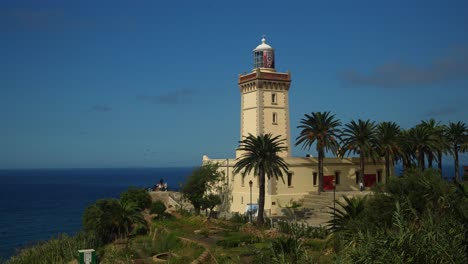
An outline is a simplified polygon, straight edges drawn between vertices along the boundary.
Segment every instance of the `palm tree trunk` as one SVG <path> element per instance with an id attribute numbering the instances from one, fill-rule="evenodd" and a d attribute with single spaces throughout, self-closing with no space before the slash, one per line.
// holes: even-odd
<path id="1" fill-rule="evenodd" d="M 388 150 L 385 154 L 385 163 L 386 171 L 385 180 L 385 184 L 387 184 L 389 180 L 390 172 L 390 160 Z"/>
<path id="2" fill-rule="evenodd" d="M 419 150 L 418 157 L 418 165 L 421 170 L 422 171 L 423 171 L 425 166 L 424 165 L 424 152 L 421 150 Z"/>
<path id="3" fill-rule="evenodd" d="M 261 169 L 260 168 L 259 175 L 259 201 L 258 212 L 257 223 L 259 226 L 263 225 L 264 221 L 263 214 L 264 216 L 265 197 L 265 172 Z"/>
<path id="4" fill-rule="evenodd" d="M 438 168 L 439 172 L 441 175 L 442 177 L 442 151 L 438 150 L 437 152 L 438 164 Z"/>
<path id="5" fill-rule="evenodd" d="M 402 160 L 403 160 L 403 171 L 405 171 L 410 168 L 410 163 L 409 159 L 406 154 L 405 155 Z"/>
<path id="6" fill-rule="evenodd" d="M 454 154 L 455 170 L 455 178 L 458 183 L 462 183 L 461 182 L 459 175 L 459 163 L 458 146 L 456 145 L 454 145 Z"/>
<path id="7" fill-rule="evenodd" d="M 318 156 L 319 176 L 319 180 L 318 193 L 319 195 L 322 191 L 323 193 L 323 166 L 324 152 L 323 148 L 320 148 L 318 152 Z"/>
<path id="8" fill-rule="evenodd" d="M 364 178 L 365 162 L 365 158 L 363 153 L 361 153 L 360 156 L 360 167 L 361 169 L 359 177 L 359 181 L 363 183 L 364 184 L 363 178 Z"/>
<path id="9" fill-rule="evenodd" d="M 433 166 L 434 155 L 432 151 L 428 153 L 428 168 L 431 168 L 432 170 Z"/>

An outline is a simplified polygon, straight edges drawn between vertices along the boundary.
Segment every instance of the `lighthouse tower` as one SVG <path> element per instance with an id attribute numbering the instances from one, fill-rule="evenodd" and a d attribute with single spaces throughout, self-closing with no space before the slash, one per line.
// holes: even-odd
<path id="1" fill-rule="evenodd" d="M 253 72 L 239 76 L 238 84 L 241 95 L 241 125 L 240 134 L 241 140 L 250 134 L 256 135 L 267 134 L 271 133 L 274 136 L 280 135 L 285 141 L 283 143 L 288 149 L 278 154 L 282 157 L 291 157 L 288 93 L 291 81 L 291 74 L 278 72 L 275 69 L 275 62 L 274 49 L 266 43 L 266 39 L 263 37 L 260 44 L 253 50 L 254 60 L 254 67 Z M 242 154 L 238 151 L 235 156 L 239 157 Z"/>

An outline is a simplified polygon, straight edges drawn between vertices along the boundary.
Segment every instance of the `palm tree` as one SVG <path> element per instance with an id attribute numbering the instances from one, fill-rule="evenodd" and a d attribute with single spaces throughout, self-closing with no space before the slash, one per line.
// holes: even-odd
<path id="1" fill-rule="evenodd" d="M 406 139 L 406 144 L 409 144 L 417 158 L 417 162 L 418 166 L 421 170 L 425 170 L 425 154 L 429 149 L 434 149 L 437 144 L 437 139 L 428 127 L 423 125 L 417 125 L 409 130 Z"/>
<path id="2" fill-rule="evenodd" d="M 381 156 L 384 156 L 386 173 L 385 177 L 385 181 L 387 184 L 389 179 L 390 173 L 390 166 L 395 167 L 395 162 L 402 152 L 400 146 L 399 141 L 400 143 L 401 130 L 399 126 L 394 122 L 381 122 L 377 127 L 377 140 L 379 144 L 379 151 Z"/>
<path id="3" fill-rule="evenodd" d="M 435 158 L 438 163 L 438 170 L 442 175 L 442 156 L 445 151 L 449 148 L 446 138 L 444 136 L 444 126 L 432 118 L 426 121 L 422 121 L 421 125 L 427 127 L 435 139 L 434 148 L 426 153 L 428 156 L 428 167 L 432 169 L 432 162 L 434 158 L 434 152 L 436 156 Z"/>
<path id="4" fill-rule="evenodd" d="M 113 215 L 114 219 L 114 223 L 119 235 L 123 238 L 127 236 L 130 232 L 133 225 L 138 224 L 146 225 L 146 221 L 145 221 L 137 204 L 132 202 L 124 201 L 120 200 L 119 205 Z"/>
<path id="5" fill-rule="evenodd" d="M 402 130 L 401 133 L 399 141 L 399 145 L 401 150 L 400 157 L 402 161 L 404 171 L 412 167 L 413 165 L 413 160 L 415 157 L 415 155 L 412 142 L 410 138 L 410 134 L 409 130 Z"/>
<path id="6" fill-rule="evenodd" d="M 319 195 L 323 188 L 323 161 L 325 157 L 325 151 L 330 150 L 336 154 L 339 149 L 339 141 L 341 132 L 338 128 L 341 124 L 340 119 L 335 119 L 335 115 L 331 115 L 330 112 L 314 112 L 310 115 L 305 114 L 305 118 L 301 119 L 300 123 L 302 124 L 297 127 L 302 129 L 299 136 L 296 139 L 296 146 L 302 144 L 302 149 L 310 150 L 314 141 L 316 144 L 316 148 L 318 155 L 319 187 L 318 190 Z"/>
<path id="7" fill-rule="evenodd" d="M 274 137 L 270 134 L 256 136 L 249 134 L 244 140 L 240 141 L 239 150 L 244 152 L 236 161 L 233 172 L 234 174 L 241 173 L 243 178 L 253 170 L 254 176 L 259 176 L 259 204 L 257 222 L 259 225 L 263 225 L 264 221 L 265 187 L 265 175 L 269 178 L 274 177 L 277 179 L 279 177 L 283 178 L 283 172 L 287 173 L 288 169 L 288 166 L 284 159 L 278 156 L 279 153 L 287 149 L 283 144 L 284 139 L 280 139 L 280 135 Z"/>
<path id="8" fill-rule="evenodd" d="M 370 158 L 375 161 L 378 155 L 376 150 L 378 146 L 377 138 L 376 133 L 376 127 L 375 122 L 368 120 L 364 121 L 359 118 L 358 122 L 352 121 L 350 123 L 346 124 L 343 133 L 343 145 L 342 150 L 343 154 L 352 152 L 355 154 L 359 154 L 360 160 L 360 166 L 359 181 L 363 183 L 363 176 L 365 172 L 365 159 Z"/>
<path id="9" fill-rule="evenodd" d="M 343 231 L 347 229 L 352 229 L 352 226 L 349 226 L 349 223 L 357 219 L 361 216 L 364 211 L 366 203 L 367 196 L 361 197 L 357 197 L 359 196 L 348 198 L 350 197 L 343 196 L 344 202 L 337 200 L 336 203 L 343 209 L 335 209 L 331 213 L 332 219 L 327 222 L 327 226 L 330 231 L 333 232 Z M 331 206 L 330 209 L 333 209 Z"/>
<path id="10" fill-rule="evenodd" d="M 461 181 L 459 174 L 459 153 L 463 146 L 467 145 L 468 129 L 465 123 L 459 121 L 459 122 L 455 123 L 451 122 L 446 126 L 445 130 L 445 134 L 449 143 L 451 147 L 450 151 L 454 158 L 455 168 L 455 177 L 456 181 L 460 183 Z"/>

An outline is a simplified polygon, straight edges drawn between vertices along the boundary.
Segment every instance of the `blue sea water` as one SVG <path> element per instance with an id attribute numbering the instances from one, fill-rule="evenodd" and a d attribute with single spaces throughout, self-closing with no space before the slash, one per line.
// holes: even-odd
<path id="1" fill-rule="evenodd" d="M 39 241 L 46 240 L 61 233 L 73 234 L 80 230 L 82 213 L 87 206 L 102 198 L 117 198 L 120 194 L 131 186 L 138 187 L 151 187 L 162 179 L 168 183 L 169 188 L 178 189 L 179 183 L 183 183 L 193 168 L 130 168 L 128 169 L 43 169 L 21 170 L 0 170 L 0 259 L 7 259 L 19 249 Z"/>

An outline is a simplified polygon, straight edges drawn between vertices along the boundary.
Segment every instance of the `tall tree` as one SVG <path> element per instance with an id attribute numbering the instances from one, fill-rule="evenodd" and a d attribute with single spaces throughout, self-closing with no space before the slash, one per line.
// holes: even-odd
<path id="1" fill-rule="evenodd" d="M 399 126 L 394 122 L 381 122 L 377 127 L 377 139 L 379 147 L 379 154 L 384 157 L 385 161 L 385 181 L 387 184 L 389 179 L 390 173 L 390 166 L 395 167 L 395 162 L 402 152 L 400 146 L 399 141 L 400 143 L 401 130 Z"/>
<path id="2" fill-rule="evenodd" d="M 415 153 L 414 151 L 412 142 L 410 138 L 410 130 L 401 130 L 400 140 L 399 141 L 399 145 L 401 150 L 400 157 L 402 161 L 403 165 L 403 170 L 405 171 L 413 166 L 413 160 L 415 157 Z"/>
<path id="3" fill-rule="evenodd" d="M 280 176 L 283 180 L 283 172 L 287 174 L 288 166 L 282 157 L 278 156 L 279 153 L 287 149 L 283 144 L 284 139 L 280 139 L 280 135 L 274 137 L 270 134 L 256 136 L 249 134 L 245 139 L 239 142 L 240 143 L 239 150 L 243 152 L 241 156 L 237 158 L 233 173 L 236 174 L 241 173 L 242 177 L 244 177 L 253 171 L 253 175 L 259 177 L 259 201 L 257 223 L 262 226 L 264 222 L 265 188 L 265 175 L 269 179 L 274 176 L 277 180 Z"/>
<path id="4" fill-rule="evenodd" d="M 125 238 L 131 231 L 134 224 L 139 224 L 146 225 L 146 223 L 137 204 L 132 202 L 113 199 L 101 199 L 86 208 L 83 215 L 82 222 L 84 230 L 94 234 L 100 243 L 107 243 L 112 241 L 117 238 Z"/>
<path id="5" fill-rule="evenodd" d="M 435 158 L 438 164 L 438 170 L 442 175 L 442 155 L 446 152 L 449 147 L 447 143 L 446 137 L 444 135 L 444 126 L 432 118 L 426 121 L 422 121 L 421 125 L 422 125 L 428 128 L 430 133 L 435 139 L 433 149 L 429 150 L 426 154 L 428 157 L 428 167 L 432 169 L 432 162 L 434 158 L 435 153 Z"/>
<path id="6" fill-rule="evenodd" d="M 352 152 L 355 154 L 359 154 L 360 162 L 360 166 L 359 181 L 363 183 L 363 176 L 365 172 L 365 160 L 369 158 L 375 161 L 378 156 L 377 149 L 378 145 L 376 133 L 376 127 L 375 122 L 368 120 L 363 120 L 359 119 L 358 122 L 353 120 L 349 123 L 345 125 L 345 128 L 343 132 L 343 145 L 342 150 L 343 154 Z"/>
<path id="7" fill-rule="evenodd" d="M 423 125 L 418 125 L 410 129 L 409 129 L 406 140 L 406 144 L 410 145 L 414 153 L 417 158 L 417 162 L 418 166 L 421 170 L 425 170 L 425 153 L 429 150 L 434 149 L 437 144 L 437 139 L 428 127 Z"/>
<path id="8" fill-rule="evenodd" d="M 115 222 L 117 226 L 118 232 L 122 238 L 126 238 L 130 232 L 133 225 L 136 224 L 146 225 L 147 224 L 141 212 L 140 207 L 136 203 L 128 201 L 120 200 L 117 209 L 115 217 Z"/>
<path id="9" fill-rule="evenodd" d="M 302 124 L 297 127 L 302 129 L 299 136 L 296 139 L 296 146 L 302 144 L 302 149 L 310 150 L 310 149 L 315 142 L 318 155 L 319 184 L 318 191 L 319 193 L 323 191 L 323 161 L 325 157 L 325 152 L 330 150 L 335 154 L 339 149 L 340 131 L 339 127 L 341 124 L 340 120 L 335 118 L 335 115 L 330 114 L 330 112 L 313 112 L 311 115 L 305 114 L 305 118 L 301 119 L 300 123 Z"/>
<path id="10" fill-rule="evenodd" d="M 459 153 L 462 148 L 467 142 L 468 133 L 468 129 L 465 123 L 459 121 L 456 123 L 450 122 L 446 127 L 445 134 L 449 143 L 451 147 L 450 151 L 454 158 L 455 172 L 455 177 L 456 181 L 460 183 L 461 181 L 459 173 Z"/>
<path id="11" fill-rule="evenodd" d="M 219 170 L 219 165 L 216 163 L 207 163 L 202 166 L 195 169 L 192 173 L 187 179 L 186 183 L 183 185 L 182 190 L 184 197 L 190 201 L 194 207 L 195 212 L 196 216 L 200 214 L 200 210 L 206 198 L 210 193 L 214 191 L 216 186 L 219 182 L 223 180 L 224 176 Z"/>

